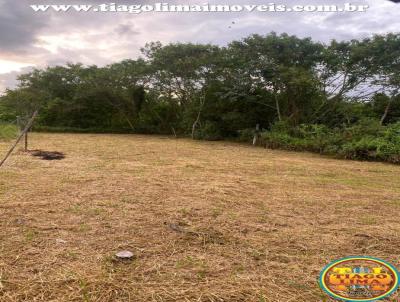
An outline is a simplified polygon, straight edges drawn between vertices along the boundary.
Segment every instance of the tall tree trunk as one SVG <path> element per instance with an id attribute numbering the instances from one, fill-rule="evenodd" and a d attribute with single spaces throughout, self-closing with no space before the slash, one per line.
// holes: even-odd
<path id="1" fill-rule="evenodd" d="M 387 117 L 388 114 L 391 106 L 391 102 L 390 100 L 386 106 L 385 110 L 382 116 L 380 121 L 380 125 L 383 125 L 384 122 Z"/>
<path id="2" fill-rule="evenodd" d="M 278 89 L 277 85 L 274 84 L 274 86 L 273 90 L 275 102 L 276 108 L 278 119 L 280 121 L 282 120 L 281 113 L 280 105 L 277 93 L 278 93 Z"/>
<path id="3" fill-rule="evenodd" d="M 202 111 L 205 101 L 205 97 L 201 97 L 200 100 L 200 105 L 196 120 L 194 122 L 192 126 L 192 130 L 191 137 L 193 140 L 195 136 L 195 132 L 198 124 L 199 124 Z"/>
<path id="4" fill-rule="evenodd" d="M 133 125 L 127 116 L 124 114 L 124 116 L 132 131 L 136 130 L 135 129 Z"/>
<path id="5" fill-rule="evenodd" d="M 281 121 L 282 119 L 281 114 L 279 101 L 278 97 L 276 93 L 274 93 L 275 97 L 276 109 L 277 110 L 278 120 Z"/>

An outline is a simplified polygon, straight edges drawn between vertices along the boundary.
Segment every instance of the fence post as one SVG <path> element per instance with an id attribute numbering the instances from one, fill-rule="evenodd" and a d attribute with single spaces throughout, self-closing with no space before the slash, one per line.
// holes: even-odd
<path id="1" fill-rule="evenodd" d="M 38 110 L 36 110 L 33 114 L 31 118 L 28 122 L 21 134 L 20 134 L 15 142 L 7 153 L 3 160 L 0 163 L 0 167 L 4 164 L 7 159 L 11 154 L 22 138 L 27 132 L 31 127 L 34 121 L 34 120 L 38 114 Z"/>
<path id="2" fill-rule="evenodd" d="M 257 123 L 253 139 L 253 146 L 255 146 L 257 144 L 258 140 L 260 133 L 259 135 L 260 129 L 260 125 L 258 124 Z"/>
<path id="3" fill-rule="evenodd" d="M 17 118 L 16 122 L 17 126 L 19 129 L 19 131 L 22 131 L 21 119 L 20 116 L 17 116 Z"/>
<path id="4" fill-rule="evenodd" d="M 25 142 L 24 151 L 27 152 L 28 150 L 28 133 L 30 129 L 28 129 L 28 130 L 25 134 Z"/>

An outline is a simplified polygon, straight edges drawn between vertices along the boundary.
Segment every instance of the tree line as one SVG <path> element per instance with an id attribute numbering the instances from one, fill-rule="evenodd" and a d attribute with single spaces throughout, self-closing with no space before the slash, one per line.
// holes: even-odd
<path id="1" fill-rule="evenodd" d="M 385 133 L 391 129 L 396 133 L 400 119 L 400 34 L 391 33 L 350 41 L 332 41 L 327 44 L 286 34 L 271 33 L 267 35 L 252 35 L 223 47 L 209 44 L 176 43 L 163 45 L 159 42 L 148 43 L 141 50 L 142 55 L 137 59 L 129 59 L 103 67 L 74 64 L 37 69 L 19 76 L 19 85 L 14 89 L 7 90 L 0 100 L 0 120 L 13 120 L 17 116 L 27 115 L 36 108 L 40 108 L 40 115 L 36 126 L 36 130 L 168 134 L 190 136 L 197 139 L 232 139 L 251 140 L 256 124 L 265 132 L 260 135 L 261 143 L 271 147 L 331 153 L 345 157 L 385 160 L 396 162 L 400 153 L 400 141 L 387 140 Z M 390 144 L 390 157 L 377 156 L 383 145 Z"/>

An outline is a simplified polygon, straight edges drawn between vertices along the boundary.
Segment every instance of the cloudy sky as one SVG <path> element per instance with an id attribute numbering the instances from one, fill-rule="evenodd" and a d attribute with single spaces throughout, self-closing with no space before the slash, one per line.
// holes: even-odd
<path id="1" fill-rule="evenodd" d="M 291 12 L 279 13 L 267 12 L 215 13 L 144 13 L 140 14 L 116 13 L 91 13 L 75 12 L 59 13 L 50 11 L 37 13 L 31 9 L 30 4 L 97 4 L 113 2 L 120 4 L 142 4 L 169 1 L 129 0 L 110 1 L 98 0 L 36 0 L 0 0 L 0 92 L 7 87 L 12 87 L 18 74 L 36 67 L 74 62 L 102 65 L 127 58 L 136 58 L 140 53 L 140 49 L 146 42 L 159 41 L 164 43 L 182 41 L 213 43 L 223 45 L 234 39 L 240 39 L 254 33 L 265 34 L 272 31 L 280 33 L 285 32 L 303 37 L 309 36 L 316 40 L 328 42 L 332 39 L 348 39 L 368 36 L 373 34 L 400 31 L 400 4 L 394 4 L 387 0 L 283 0 L 274 2 L 288 5 L 301 4 L 333 4 L 342 5 L 347 2 L 370 6 L 366 13 L 297 13 Z M 214 4 L 267 4 L 273 2 L 269 0 L 214 0 L 207 3 Z M 191 4 L 202 4 L 208 1 L 183 1 L 173 0 L 168 3 Z"/>

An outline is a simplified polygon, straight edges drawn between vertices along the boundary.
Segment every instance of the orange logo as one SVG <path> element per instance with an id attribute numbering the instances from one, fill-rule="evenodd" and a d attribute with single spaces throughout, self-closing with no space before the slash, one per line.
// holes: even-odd
<path id="1" fill-rule="evenodd" d="M 393 294 L 397 289 L 399 285 L 399 274 L 395 268 L 390 264 L 380 259 L 369 257 L 348 257 L 333 262 L 324 268 L 320 275 L 320 284 L 323 290 L 328 293 L 331 297 L 347 301 L 375 301 Z"/>

